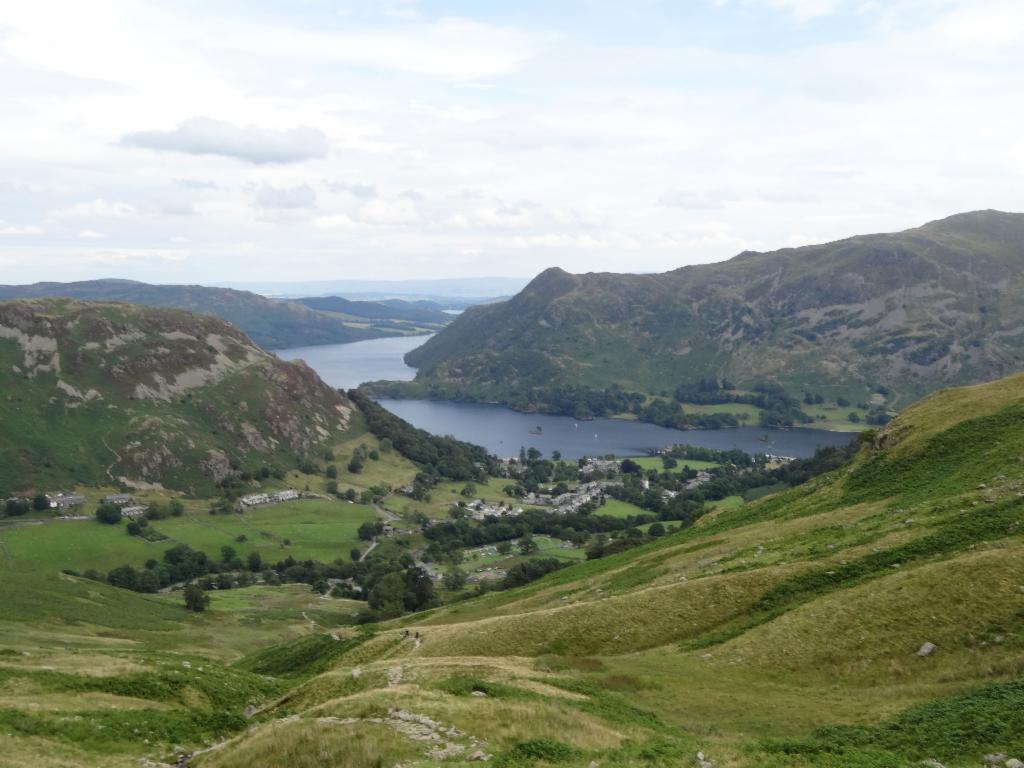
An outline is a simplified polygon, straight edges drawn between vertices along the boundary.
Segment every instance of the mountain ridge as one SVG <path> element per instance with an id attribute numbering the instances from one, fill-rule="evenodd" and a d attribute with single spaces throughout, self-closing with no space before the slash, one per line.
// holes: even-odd
<path id="1" fill-rule="evenodd" d="M 481 396 L 500 400 L 511 391 L 572 384 L 600 388 L 616 385 L 652 394 L 707 377 L 726 378 L 748 388 L 760 379 L 780 383 L 793 394 L 819 390 L 830 396 L 863 397 L 881 388 L 893 390 L 892 404 L 904 404 L 944 384 L 968 384 L 1005 375 L 1024 365 L 1024 314 L 1011 297 L 1024 288 L 1024 215 L 981 211 L 941 219 L 901 233 L 854 236 L 829 243 L 762 253 L 746 252 L 722 263 L 688 266 L 656 275 L 601 273 L 573 275 L 556 267 L 544 271 L 508 302 L 471 308 L 405 359 L 420 369 L 419 384 L 461 386 Z"/>
<path id="2" fill-rule="evenodd" d="M 395 335 L 396 331 L 354 326 L 335 316 L 312 309 L 297 302 L 273 300 L 252 292 L 198 285 L 159 285 L 114 278 L 69 282 L 46 282 L 24 285 L 0 285 L 0 300 L 62 297 L 87 301 L 117 301 L 148 306 L 180 309 L 219 317 L 241 328 L 262 348 L 272 349 L 350 342 Z"/>

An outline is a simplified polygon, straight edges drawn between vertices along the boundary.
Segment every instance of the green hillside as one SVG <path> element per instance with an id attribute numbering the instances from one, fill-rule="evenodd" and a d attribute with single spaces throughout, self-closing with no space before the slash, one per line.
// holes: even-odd
<path id="1" fill-rule="evenodd" d="M 241 332 L 219 319 L 180 311 L 107 303 L 82 303 L 69 300 L 34 300 L 0 303 L 0 487 L 0 492 L 45 492 L 78 486 L 160 485 L 195 495 L 211 495 L 216 484 L 243 471 L 255 472 L 265 466 L 289 469 L 302 457 L 347 429 L 352 407 L 346 398 L 323 383 L 304 363 L 285 363 L 260 349 Z"/>
<path id="2" fill-rule="evenodd" d="M 1024 755 L 1024 374 L 990 384 L 940 392 L 908 410 L 878 434 L 867 434 L 853 463 L 800 487 L 740 508 L 715 512 L 691 528 L 643 547 L 561 570 L 523 588 L 492 594 L 388 624 L 330 661 L 329 671 L 307 674 L 245 733 L 196 761 L 198 766 L 240 766 L 259 757 L 263 764 L 369 766 L 392 760 L 410 765 L 467 764 L 488 755 L 496 765 L 623 766 L 696 765 L 698 750 L 716 766 L 919 766 L 932 759 L 948 767 L 980 765 L 985 754 Z M 296 649 L 285 644 L 276 651 L 284 658 Z"/>
<path id="3" fill-rule="evenodd" d="M 510 301 L 471 308 L 405 359 L 420 370 L 415 383 L 404 387 L 407 394 L 506 401 L 527 408 L 572 401 L 572 389 L 616 387 L 645 394 L 670 394 L 678 387 L 710 379 L 727 380 L 743 391 L 765 382 L 780 385 L 798 399 L 809 392 L 825 400 L 898 407 L 942 386 L 970 384 L 1006 375 L 1024 367 L 1024 305 L 1017 299 L 1024 288 L 1024 215 L 986 211 L 959 215 L 900 233 L 859 236 L 826 244 L 762 253 L 744 253 L 726 262 L 689 267 L 654 275 L 598 274 L 573 275 L 556 268 L 545 271 Z"/>
<path id="4" fill-rule="evenodd" d="M 153 285 L 129 280 L 107 279 L 66 283 L 51 282 L 16 286 L 12 285 L 0 286 L 0 301 L 6 300 L 61 297 L 87 301 L 120 302 L 175 309 L 216 316 L 238 327 L 263 349 L 277 349 L 324 344 L 344 343 L 423 331 L 399 310 L 390 313 L 384 305 L 379 305 L 384 311 L 371 315 L 357 311 L 345 316 L 320 311 L 295 301 L 276 301 L 248 291 L 192 285 Z"/>
<path id="5" fill-rule="evenodd" d="M 554 768 L 690 766 L 725 768 L 847 768 L 976 767 L 992 754 L 1024 758 L 1024 373 L 990 383 L 938 392 L 906 410 L 882 430 L 864 433 L 853 461 L 802 485 L 742 506 L 721 505 L 694 524 L 637 547 L 596 559 L 577 560 L 525 586 L 461 597 L 445 592 L 445 605 L 366 625 L 365 604 L 263 576 L 254 585 L 212 590 L 209 611 L 191 615 L 173 585 L 154 595 L 129 592 L 77 574 L 156 561 L 180 543 L 219 559 L 225 546 L 240 555 L 350 563 L 367 546 L 355 531 L 384 505 L 399 513 L 405 501 L 425 511 L 448 506 L 459 484 L 436 484 L 432 501 L 388 496 L 380 503 L 355 504 L 325 497 L 325 476 L 292 472 L 282 481 L 322 497 L 227 515 L 208 515 L 204 502 L 188 501 L 183 516 L 155 519 L 149 525 L 170 538 L 151 542 L 99 523 L 30 516 L 0 523 L 0 765 L 91 768 L 128 766 L 414 768 L 476 764 Z M 341 472 L 339 483 L 369 494 L 377 485 L 410 483 L 420 469 L 359 426 L 367 414 L 356 412 L 350 429 L 327 443 L 340 466 L 364 447 L 379 453 L 361 473 Z M 7 304 L 78 335 L 99 321 L 168 332 L 148 310 L 59 304 Z M 373 555 L 400 561 L 426 542 L 416 533 L 381 539 Z M 43 381 L 53 363 L 40 325 L 31 328 L 34 380 Z M 62 377 L 74 359 L 60 357 Z"/>

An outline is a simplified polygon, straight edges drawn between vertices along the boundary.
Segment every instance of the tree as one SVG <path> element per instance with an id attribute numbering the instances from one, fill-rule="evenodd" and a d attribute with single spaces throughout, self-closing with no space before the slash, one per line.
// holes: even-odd
<path id="1" fill-rule="evenodd" d="M 665 526 L 660 522 L 656 522 L 650 526 L 648 532 L 651 537 L 660 537 L 665 535 L 666 531 Z"/>
<path id="2" fill-rule="evenodd" d="M 258 552 L 254 551 L 249 553 L 247 560 L 248 569 L 253 573 L 260 572 L 263 568 L 263 564 L 261 555 Z"/>
<path id="3" fill-rule="evenodd" d="M 477 490 L 475 485 L 470 483 L 465 485 L 461 490 L 460 493 L 463 497 L 470 498 L 476 495 Z"/>
<path id="4" fill-rule="evenodd" d="M 43 511 L 50 508 L 50 503 L 49 499 L 46 495 L 40 494 L 33 497 L 32 506 L 35 511 Z"/>
<path id="5" fill-rule="evenodd" d="M 5 513 L 9 516 L 20 516 L 28 513 L 30 509 L 30 505 L 28 501 L 22 498 L 11 498 L 6 500 L 5 505 Z"/>
<path id="6" fill-rule="evenodd" d="M 403 612 L 406 588 L 405 580 L 399 572 L 391 572 L 382 577 L 370 592 L 368 598 L 369 607 L 388 615 L 398 616 Z"/>
<path id="7" fill-rule="evenodd" d="M 184 505 L 180 500 L 174 499 L 169 502 L 168 507 L 171 515 L 175 517 L 181 517 L 184 511 Z"/>
<path id="8" fill-rule="evenodd" d="M 537 551 L 538 547 L 537 543 L 535 542 L 531 533 L 526 533 L 519 539 L 518 544 L 519 551 L 523 555 L 527 555 L 535 551 Z"/>
<path id="9" fill-rule="evenodd" d="M 444 576 L 443 581 L 445 588 L 451 591 L 460 591 L 466 586 L 467 578 L 465 572 L 458 568 L 451 568 Z"/>
<path id="10" fill-rule="evenodd" d="M 350 557 L 353 562 L 357 562 L 361 559 L 362 555 L 362 551 L 359 547 L 355 547 L 350 550 Z"/>
<path id="11" fill-rule="evenodd" d="M 125 589 L 134 590 L 138 589 L 139 577 L 138 573 L 131 565 L 124 565 L 109 572 L 107 578 L 108 583 L 113 586 Z"/>
<path id="12" fill-rule="evenodd" d="M 120 524 L 122 517 L 121 508 L 113 504 L 102 504 L 97 509 L 95 515 L 96 519 L 102 523 L 111 525 Z"/>
<path id="13" fill-rule="evenodd" d="M 556 462 L 561 461 L 562 455 L 560 451 L 559 450 L 556 450 L 552 451 L 552 460 Z"/>
<path id="14" fill-rule="evenodd" d="M 336 495 L 338 492 L 338 484 L 336 480 L 328 480 L 325 485 L 326 492 L 332 494 Z"/>
<path id="15" fill-rule="evenodd" d="M 511 552 L 512 548 L 512 541 L 501 541 L 496 544 L 496 551 L 500 554 L 507 555 Z"/>
<path id="16" fill-rule="evenodd" d="M 627 458 L 621 462 L 620 468 L 621 472 L 628 474 L 635 474 L 640 473 L 642 469 L 638 463 L 631 459 Z"/>
<path id="17" fill-rule="evenodd" d="M 383 528 L 383 524 L 379 521 L 366 521 L 358 528 L 357 533 L 358 537 L 362 540 L 369 541 L 382 532 Z"/>
<path id="18" fill-rule="evenodd" d="M 326 467 L 325 474 L 327 478 L 332 479 L 336 479 L 338 476 L 338 470 L 336 465 L 331 464 Z"/>
<path id="19" fill-rule="evenodd" d="M 364 467 L 363 462 L 359 456 L 353 456 L 347 466 L 349 472 L 355 474 L 361 473 Z"/>
<path id="20" fill-rule="evenodd" d="M 190 583 L 184 588 L 184 598 L 185 606 L 188 610 L 198 613 L 205 611 L 209 604 L 210 598 L 198 584 Z"/>
<path id="21" fill-rule="evenodd" d="M 221 546 L 221 561 L 224 563 L 228 563 L 235 559 L 237 556 L 236 550 L 232 547 L 227 545 Z"/>

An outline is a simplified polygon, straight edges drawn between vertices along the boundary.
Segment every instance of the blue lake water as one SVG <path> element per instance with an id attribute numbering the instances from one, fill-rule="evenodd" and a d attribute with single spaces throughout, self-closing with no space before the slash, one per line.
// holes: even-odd
<path id="1" fill-rule="evenodd" d="M 502 406 L 417 400 L 383 399 L 381 405 L 414 425 L 437 435 L 448 435 L 483 446 L 500 458 L 518 455 L 520 447 L 535 447 L 547 455 L 558 449 L 566 459 L 609 454 L 621 456 L 643 455 L 672 443 L 682 443 L 725 450 L 738 448 L 749 453 L 767 453 L 796 457 L 812 456 L 817 447 L 843 445 L 853 439 L 853 434 L 802 428 L 774 430 L 752 427 L 718 430 L 674 430 L 634 421 L 602 418 L 578 422 L 568 417 L 518 413 Z M 275 353 L 285 360 L 303 359 L 331 386 L 348 389 L 373 380 L 411 380 L 416 372 L 401 360 L 405 353 L 425 342 L 427 336 L 378 339 L 348 344 L 328 345 L 281 350 Z"/>
<path id="2" fill-rule="evenodd" d="M 500 458 L 518 455 L 520 447 L 536 447 L 548 457 L 553 450 L 561 451 L 563 458 L 576 459 L 585 456 L 612 454 L 619 456 L 643 455 L 670 444 L 680 443 L 725 450 L 737 448 L 749 453 L 766 453 L 794 457 L 810 457 L 818 446 L 845 445 L 853 438 L 852 434 L 813 429 L 768 430 L 754 427 L 743 427 L 721 430 L 675 430 L 635 421 L 603 418 L 578 422 L 568 417 L 518 413 L 499 405 L 384 399 L 381 404 L 407 421 L 434 434 L 448 435 L 483 446 Z"/>
<path id="3" fill-rule="evenodd" d="M 276 350 L 275 354 L 285 360 L 301 359 L 316 371 L 325 382 L 335 388 L 350 389 L 369 381 L 382 380 L 405 381 L 413 378 L 417 370 L 404 364 L 403 355 L 424 343 L 431 335 L 383 338 L 345 344 L 325 345 Z"/>

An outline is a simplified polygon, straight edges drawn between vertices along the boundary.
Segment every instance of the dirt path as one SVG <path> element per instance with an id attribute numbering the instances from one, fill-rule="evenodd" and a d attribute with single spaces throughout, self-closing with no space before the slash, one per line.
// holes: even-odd
<path id="1" fill-rule="evenodd" d="M 378 504 L 374 504 L 373 506 L 377 514 L 385 521 L 391 523 L 401 520 L 401 517 L 395 513 L 383 507 Z"/>
<path id="2" fill-rule="evenodd" d="M 108 477 L 114 485 L 119 485 L 120 481 L 113 475 L 113 468 L 122 461 L 121 455 L 110 446 L 105 436 L 101 437 L 101 441 L 105 448 L 114 455 L 115 459 L 105 470 Z"/>
<path id="3" fill-rule="evenodd" d="M 375 537 L 370 546 L 360 557 L 359 562 L 363 562 L 367 557 L 378 545 L 378 541 Z"/>

